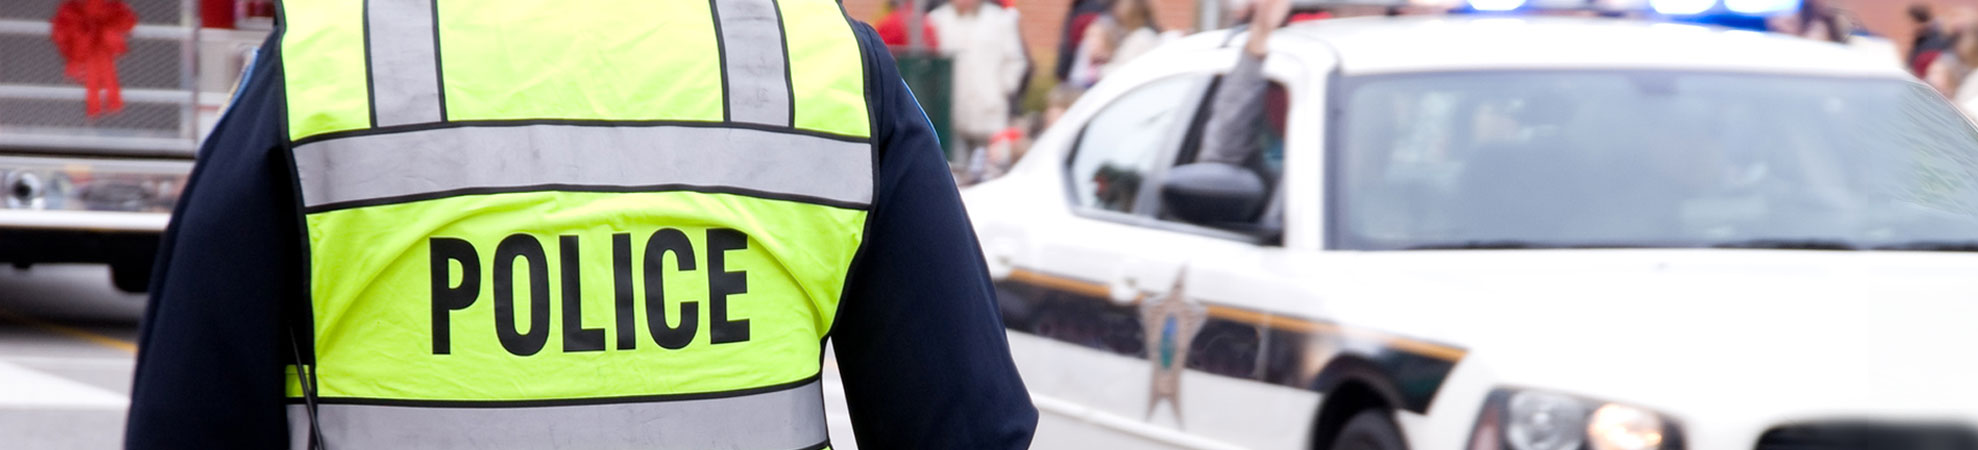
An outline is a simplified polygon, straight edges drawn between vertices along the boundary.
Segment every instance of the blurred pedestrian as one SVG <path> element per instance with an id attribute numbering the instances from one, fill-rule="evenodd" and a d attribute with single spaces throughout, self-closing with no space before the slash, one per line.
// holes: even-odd
<path id="1" fill-rule="evenodd" d="M 1908 8 L 1907 13 L 1913 24 L 1913 39 L 1905 61 L 1913 74 L 1919 77 L 1924 77 L 1928 69 L 1939 56 L 1954 45 L 1956 36 L 1945 29 L 1944 24 L 1937 20 L 1930 5 L 1926 3 L 1915 3 Z"/>
<path id="2" fill-rule="evenodd" d="M 1018 120 L 993 136 L 980 151 L 974 152 L 964 169 L 964 179 L 959 181 L 965 185 L 970 185 L 996 179 L 1004 175 L 1020 156 L 1018 147 L 1024 139 L 1023 120 Z"/>
<path id="3" fill-rule="evenodd" d="M 1022 88 L 1029 64 L 1022 47 L 1017 12 L 982 0 L 953 0 L 927 14 L 928 20 L 936 26 L 943 53 L 953 58 L 952 70 L 951 115 L 956 140 L 967 153 L 983 147 L 1009 124 L 1011 99 Z"/>
<path id="4" fill-rule="evenodd" d="M 287 0 L 285 18 L 264 46 L 232 106 L 211 134 L 161 238 L 131 389 L 125 443 L 128 449 L 403 449 L 830 448 L 822 377 L 829 338 L 858 446 L 876 449 L 1027 449 L 1038 416 L 1010 355 L 991 278 L 932 129 L 876 32 L 850 19 L 833 0 L 736 0 L 643 3 L 641 8 L 574 7 L 548 0 L 497 0 L 435 10 L 433 1 Z"/>
<path id="5" fill-rule="evenodd" d="M 1088 87 L 1132 60 L 1156 47 L 1173 36 L 1160 30 L 1154 16 L 1150 0 L 1112 0 L 1106 14 L 1098 19 L 1087 29 L 1069 79 L 1075 84 Z"/>
<path id="6" fill-rule="evenodd" d="M 1063 115 L 1084 93 L 1084 89 L 1073 84 L 1065 83 L 1057 85 L 1047 96 L 1045 109 L 1041 113 L 1039 126 L 1033 130 L 1033 134 L 1040 134 L 1058 121 Z"/>
<path id="7" fill-rule="evenodd" d="M 910 16 L 919 13 L 910 9 L 905 0 L 888 0 L 889 13 L 873 26 L 885 44 L 897 50 L 908 47 L 912 44 L 909 20 Z M 921 50 L 939 50 L 939 40 L 934 25 L 921 16 Z"/>
<path id="8" fill-rule="evenodd" d="M 1967 115 L 1978 117 L 1978 76 L 1973 76 L 1978 70 L 1978 65 L 1973 64 L 1978 58 L 1978 24 L 1967 24 L 1960 29 L 1951 48 L 1940 55 L 1932 66 L 1930 75 L 1926 80 L 1954 101 Z"/>
<path id="9" fill-rule="evenodd" d="M 1955 98 L 1959 94 L 1967 76 L 1974 68 L 1969 61 L 1977 61 L 1966 57 L 1977 56 L 1967 51 L 1973 38 L 1969 24 L 1965 24 L 1949 31 L 1950 46 L 1938 54 L 1924 72 L 1922 79 L 1930 86 L 1946 97 Z"/>
<path id="10" fill-rule="evenodd" d="M 1069 78 L 1072 69 L 1077 61 L 1076 57 L 1088 27 L 1104 14 L 1110 3 L 1106 0 L 1076 0 L 1068 11 L 1060 35 L 1054 71 L 1055 78 L 1061 83 Z"/>
<path id="11" fill-rule="evenodd" d="M 1780 16 L 1769 21 L 1770 27 L 1776 32 L 1795 35 L 1806 38 L 1837 43 L 1848 43 L 1855 30 L 1855 25 L 1846 12 L 1832 4 L 1832 0 L 1803 0 L 1797 10 L 1792 14 Z"/>

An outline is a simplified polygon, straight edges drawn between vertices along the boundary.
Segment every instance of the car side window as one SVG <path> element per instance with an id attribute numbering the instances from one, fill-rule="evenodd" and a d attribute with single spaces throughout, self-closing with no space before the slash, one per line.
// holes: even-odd
<path id="1" fill-rule="evenodd" d="M 1172 155 L 1174 127 L 1186 125 L 1190 103 L 1184 100 L 1198 92 L 1209 75 L 1171 77 L 1140 86 L 1109 103 L 1084 126 L 1068 163 L 1068 175 L 1074 199 L 1081 208 L 1131 213 L 1156 170 L 1164 166 L 1163 155 Z"/>
<path id="2" fill-rule="evenodd" d="M 1274 190 L 1284 170 L 1284 144 L 1289 108 L 1288 90 L 1277 80 L 1266 80 L 1263 103 L 1255 106 L 1260 109 L 1258 118 L 1262 121 L 1255 126 L 1250 135 L 1242 137 L 1242 141 L 1228 144 L 1244 149 L 1247 156 L 1243 163 L 1245 168 L 1257 173 L 1263 180 L 1269 190 Z M 1222 88 L 1220 80 L 1215 83 L 1200 99 L 1199 111 L 1189 125 L 1189 129 L 1182 141 L 1181 150 L 1173 164 L 1177 166 L 1194 163 L 1209 142 L 1205 142 L 1208 122 L 1215 118 L 1214 104 L 1217 90 Z"/>
<path id="3" fill-rule="evenodd" d="M 1240 106 L 1251 110 L 1230 112 L 1216 111 L 1217 91 L 1228 88 L 1219 78 L 1199 98 L 1194 117 L 1180 141 L 1180 149 L 1169 163 L 1175 166 L 1189 165 L 1197 162 L 1202 153 L 1213 147 L 1236 151 L 1243 157 L 1238 167 L 1256 175 L 1262 183 L 1266 195 L 1261 206 L 1246 217 L 1208 223 L 1191 221 L 1161 198 L 1162 203 L 1156 206 L 1156 218 L 1162 221 L 1194 227 L 1194 232 L 1209 229 L 1249 236 L 1264 244 L 1278 244 L 1282 225 L 1282 199 L 1278 197 L 1277 187 L 1284 172 L 1286 129 L 1290 106 L 1288 90 L 1280 81 L 1267 79 L 1257 103 Z M 1230 142 L 1210 142 L 1220 137 L 1208 136 L 1209 123 L 1216 120 L 1229 120 L 1231 124 L 1245 129 Z"/>

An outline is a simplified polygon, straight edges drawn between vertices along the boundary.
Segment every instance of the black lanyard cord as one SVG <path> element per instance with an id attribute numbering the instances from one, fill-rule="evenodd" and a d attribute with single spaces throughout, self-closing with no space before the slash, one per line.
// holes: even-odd
<path id="1" fill-rule="evenodd" d="M 315 384 L 315 375 L 313 367 L 305 364 L 300 349 L 300 344 L 294 329 L 290 327 L 288 332 L 298 372 L 298 376 L 304 395 L 306 413 L 309 424 L 310 441 L 308 449 L 313 450 L 326 450 L 317 415 L 317 409 Z"/>

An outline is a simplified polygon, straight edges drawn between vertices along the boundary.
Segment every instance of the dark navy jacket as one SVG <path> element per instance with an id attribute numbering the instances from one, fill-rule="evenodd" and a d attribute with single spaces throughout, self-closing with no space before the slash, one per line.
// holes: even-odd
<path id="1" fill-rule="evenodd" d="M 274 449 L 288 446 L 282 370 L 294 360 L 283 319 L 305 309 L 304 255 L 294 183 L 285 153 L 282 78 L 272 39 L 262 50 L 233 105 L 207 141 L 163 239 L 142 329 L 126 438 L 127 447 L 137 449 Z M 877 34 L 858 24 L 880 167 L 863 253 L 852 268 L 831 337 L 860 448 L 1026 448 L 1037 416 L 1010 357 L 992 287 L 975 237 L 933 133 Z"/>

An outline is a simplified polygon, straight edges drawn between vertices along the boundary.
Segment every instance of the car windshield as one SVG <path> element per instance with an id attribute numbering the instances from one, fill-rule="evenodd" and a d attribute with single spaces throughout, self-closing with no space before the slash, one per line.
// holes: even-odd
<path id="1" fill-rule="evenodd" d="M 1329 165 L 1330 239 L 1334 248 L 1369 250 L 1463 248 L 1729 247 L 1839 249 L 1978 244 L 1978 134 L 1949 103 L 1923 85 L 1907 81 L 1742 74 L 1659 72 L 1489 72 L 1370 77 L 1344 80 L 1336 105 Z"/>

